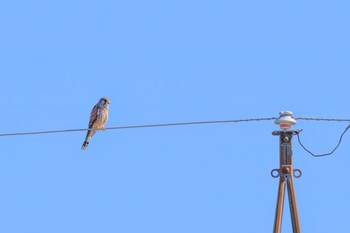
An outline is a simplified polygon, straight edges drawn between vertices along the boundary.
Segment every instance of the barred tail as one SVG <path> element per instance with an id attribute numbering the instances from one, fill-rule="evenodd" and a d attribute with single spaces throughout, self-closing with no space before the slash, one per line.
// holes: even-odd
<path id="1" fill-rule="evenodd" d="M 95 132 L 92 132 L 89 130 L 86 135 L 84 143 L 83 143 L 81 148 L 82 150 L 86 150 L 88 146 L 92 136 L 94 133 Z"/>
<path id="2" fill-rule="evenodd" d="M 86 150 L 88 146 L 90 139 L 91 138 L 87 138 L 82 145 L 81 149 L 84 150 Z"/>
<path id="3" fill-rule="evenodd" d="M 87 149 L 88 146 L 92 136 L 96 133 L 96 130 L 92 129 L 94 130 L 88 130 L 88 131 L 86 135 L 85 140 L 81 148 L 83 150 Z"/>

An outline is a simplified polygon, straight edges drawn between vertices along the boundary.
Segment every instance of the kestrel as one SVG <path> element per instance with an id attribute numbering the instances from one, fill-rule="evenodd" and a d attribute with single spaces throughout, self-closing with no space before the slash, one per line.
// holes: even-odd
<path id="1" fill-rule="evenodd" d="M 96 133 L 97 130 L 103 130 L 105 129 L 105 125 L 108 119 L 108 113 L 110 101 L 110 99 L 106 97 L 102 97 L 99 101 L 93 108 L 90 115 L 90 118 L 88 128 L 91 130 L 88 130 L 85 140 L 81 148 L 81 149 L 85 150 L 88 146 L 92 136 Z"/>

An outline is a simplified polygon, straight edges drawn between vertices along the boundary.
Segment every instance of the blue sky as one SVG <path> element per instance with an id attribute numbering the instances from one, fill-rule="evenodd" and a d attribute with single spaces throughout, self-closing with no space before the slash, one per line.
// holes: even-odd
<path id="1" fill-rule="evenodd" d="M 292 110 L 295 116 L 350 118 L 348 99 L 350 48 L 348 1 L 200 1 L 103 1 L 89 0 L 31 1 L 15 0 L 0 2 L 0 64 L 2 119 L 1 133 L 79 128 L 87 127 L 90 110 L 100 97 L 107 96 L 111 99 L 109 127 L 116 126 L 189 121 L 241 119 L 255 117 L 277 117 L 280 110 Z M 10 137 L 0 137 L 1 152 L 0 161 L 0 231 L 10 233 L 84 232 L 163 233 L 272 232 L 278 181 L 270 176 L 271 169 L 278 167 L 278 139 L 270 133 L 279 128 L 270 121 L 245 123 L 120 130 L 112 130 L 96 133 L 86 151 L 80 149 L 86 132 Z M 346 134 L 343 143 L 333 156 L 321 158 L 312 158 L 294 141 L 294 167 L 303 170 L 303 176 L 295 181 L 302 232 L 349 232 L 348 216 L 350 191 L 346 180 L 350 153 L 349 138 Z M 294 129 L 303 129 L 302 139 L 306 146 L 316 153 L 329 152 L 348 123 L 298 121 Z M 291 232 L 288 208 L 286 204 L 282 232 Z"/>

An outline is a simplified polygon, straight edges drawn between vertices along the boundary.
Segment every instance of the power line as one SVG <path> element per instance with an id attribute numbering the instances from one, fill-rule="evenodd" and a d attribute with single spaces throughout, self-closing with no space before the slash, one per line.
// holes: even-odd
<path id="1" fill-rule="evenodd" d="M 333 150 L 331 152 L 327 153 L 319 154 L 315 154 L 305 147 L 301 141 L 299 133 L 301 132 L 300 130 L 298 134 L 297 132 L 297 138 L 300 145 L 303 149 L 311 155 L 315 157 L 319 157 L 328 156 L 332 154 L 337 150 L 340 145 L 342 141 L 342 139 L 345 134 L 350 127 L 350 123 L 349 124 L 342 133 L 339 139 L 337 144 Z M 317 121 L 323 121 L 342 122 L 350 122 L 350 119 L 346 119 L 330 118 L 323 118 L 305 117 L 297 117 L 294 119 L 298 120 Z"/>
<path id="2" fill-rule="evenodd" d="M 337 150 L 340 145 L 342 141 L 342 139 L 344 135 L 350 127 L 350 124 L 349 124 L 342 133 L 340 137 L 337 145 L 336 146 L 331 152 L 322 154 L 315 154 L 313 153 L 304 146 L 301 142 L 300 137 L 299 135 L 301 131 L 300 131 L 296 134 L 298 139 L 298 141 L 301 146 L 304 150 L 310 154 L 315 157 L 320 157 L 327 156 L 332 154 Z"/>
<path id="3" fill-rule="evenodd" d="M 275 120 L 279 118 L 273 117 L 267 118 L 254 118 L 242 119 L 220 120 L 204 121 L 182 122 L 154 124 L 132 125 L 108 127 L 104 130 L 115 130 L 130 129 L 142 128 L 165 127 L 175 126 L 194 125 L 215 124 L 232 123 L 236 123 L 258 121 L 266 121 Z M 77 129 L 50 130 L 44 131 L 32 131 L 26 132 L 4 133 L 0 134 L 0 137 L 13 136 L 28 135 L 49 134 L 58 133 L 75 132 L 92 130 L 88 128 L 79 128 Z M 301 141 L 300 136 L 300 130 L 297 134 L 298 141 L 302 148 L 307 152 L 313 156 L 318 157 L 327 156 L 333 154 L 337 150 L 341 143 L 343 137 L 350 127 L 350 123 L 342 133 L 336 146 L 331 152 L 322 154 L 315 154 L 305 147 Z M 320 121 L 325 121 L 346 122 L 350 122 L 350 119 L 325 118 L 316 118 L 296 117 L 295 120 Z"/>
<path id="4" fill-rule="evenodd" d="M 106 130 L 113 130 L 130 129 L 141 128 L 162 127 L 176 126 L 187 125 L 195 125 L 212 124 L 233 123 L 247 122 L 256 121 L 264 121 L 275 120 L 278 118 L 274 117 L 269 117 L 271 118 L 250 118 L 246 119 L 228 120 L 220 120 L 206 121 L 184 122 L 169 123 L 155 124 L 134 125 L 126 126 L 122 126 L 108 127 L 104 129 Z M 0 137 L 10 136 L 29 135 L 46 134 L 72 132 L 85 131 L 90 130 L 92 129 L 85 128 L 83 129 L 72 129 L 54 130 L 40 131 L 24 132 L 6 133 L 0 134 Z"/>
<path id="5" fill-rule="evenodd" d="M 350 122 L 350 119 L 345 119 L 329 118 L 312 118 L 308 117 L 310 118 L 304 117 L 297 117 L 293 119 L 297 120 L 301 120 L 314 121 L 329 121 L 344 122 Z"/>

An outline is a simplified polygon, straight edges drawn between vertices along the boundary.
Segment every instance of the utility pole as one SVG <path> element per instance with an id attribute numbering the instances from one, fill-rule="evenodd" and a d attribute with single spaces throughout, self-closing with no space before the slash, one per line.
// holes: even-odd
<path id="1" fill-rule="evenodd" d="M 291 125 L 296 124 L 296 120 L 292 117 L 292 112 L 288 111 L 282 111 L 279 118 L 274 122 L 280 126 L 280 130 L 274 131 L 273 130 L 272 134 L 279 137 L 280 169 L 273 169 L 271 172 L 271 176 L 275 178 L 279 178 L 279 183 L 277 200 L 275 216 L 274 224 L 273 233 L 281 233 L 281 228 L 284 202 L 285 190 L 287 188 L 293 233 L 301 233 L 301 231 L 298 213 L 296 197 L 294 186 L 294 181 L 293 177 L 298 178 L 303 174 L 299 169 L 293 169 L 292 158 L 292 136 L 296 134 L 300 131 L 294 130 L 290 130 Z"/>

